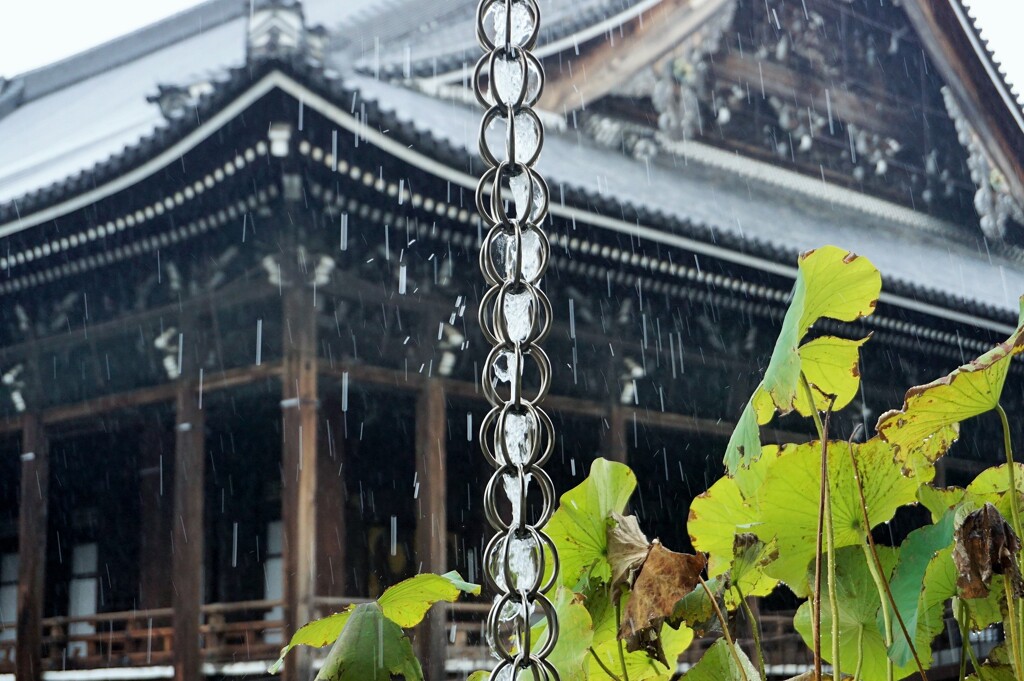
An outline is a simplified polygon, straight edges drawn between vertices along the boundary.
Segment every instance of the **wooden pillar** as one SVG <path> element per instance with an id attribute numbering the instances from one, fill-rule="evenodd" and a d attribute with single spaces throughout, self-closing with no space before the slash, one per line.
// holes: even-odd
<path id="1" fill-rule="evenodd" d="M 174 466 L 173 447 L 168 440 L 169 433 L 165 423 L 147 425 L 140 438 L 139 500 L 141 529 L 139 559 L 140 572 L 139 595 L 139 609 L 165 608 L 172 604 L 172 574 L 169 553 L 172 538 L 173 518 L 173 470 Z"/>
<path id="2" fill-rule="evenodd" d="M 346 560 L 346 508 L 347 492 L 345 482 L 345 446 L 343 414 L 340 403 L 335 399 L 325 401 L 321 416 L 317 480 L 317 572 L 316 595 L 337 597 L 347 595 L 347 576 L 349 572 Z"/>
<path id="3" fill-rule="evenodd" d="M 316 316 L 312 291 L 298 283 L 294 283 L 285 291 L 283 300 L 285 357 L 282 384 L 283 453 L 282 510 L 284 533 L 284 583 L 286 640 L 300 627 L 313 618 L 317 547 L 316 542 L 318 449 L 318 413 Z M 301 646 L 290 653 L 284 669 L 284 681 L 307 681 L 311 676 L 311 657 L 307 648 Z M 298 272 L 294 272 L 292 282 L 301 281 Z"/>
<path id="4" fill-rule="evenodd" d="M 415 538 L 416 558 L 421 572 L 444 573 L 447 569 L 447 476 L 446 445 L 447 441 L 445 396 L 442 383 L 431 379 L 426 384 L 418 399 L 416 409 L 416 477 L 419 483 L 419 491 L 417 499 L 417 522 Z M 445 678 L 444 667 L 447 650 L 447 620 L 444 606 L 434 606 L 420 626 L 416 636 L 417 651 L 423 664 L 425 679 L 441 681 Z"/>
<path id="5" fill-rule="evenodd" d="M 626 434 L 626 422 L 629 417 L 625 408 L 619 404 L 614 404 L 610 408 L 606 417 L 608 427 L 602 431 L 600 446 L 601 456 L 608 460 L 623 463 L 628 463 L 628 444 Z"/>
<path id="6" fill-rule="evenodd" d="M 19 517 L 19 566 L 16 659 L 16 678 L 25 681 L 39 681 L 43 678 L 42 659 L 42 623 L 48 526 L 49 456 L 47 439 L 42 423 L 37 415 L 27 414 L 22 418 L 21 494 Z"/>
<path id="7" fill-rule="evenodd" d="M 181 380 L 176 399 L 176 417 L 173 496 L 172 565 L 174 648 L 174 677 L 176 681 L 196 681 L 201 678 L 201 657 L 200 634 L 204 545 L 204 510 L 205 450 L 203 413 L 199 408 L 195 383 Z"/>

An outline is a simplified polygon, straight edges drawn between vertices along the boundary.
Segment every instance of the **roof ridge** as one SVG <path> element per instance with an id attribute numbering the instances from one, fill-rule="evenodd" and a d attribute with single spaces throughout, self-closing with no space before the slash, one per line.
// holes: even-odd
<path id="1" fill-rule="evenodd" d="M 34 100 L 110 69 L 143 57 L 205 30 L 211 29 L 245 14 L 246 4 L 240 0 L 207 0 L 202 3 L 47 65 L 14 76 L 8 83 L 8 87 L 20 83 L 23 88 L 19 105 Z"/>
<path id="2" fill-rule="evenodd" d="M 993 70 L 997 75 L 1000 85 L 1005 88 L 1010 98 L 1020 112 L 1024 113 L 1024 83 L 1020 84 L 1020 89 L 1008 79 L 1004 66 L 996 56 L 989 39 L 984 36 L 978 22 L 976 13 L 967 1 L 961 0 L 950 0 L 959 6 L 969 28 L 974 34 Z"/>

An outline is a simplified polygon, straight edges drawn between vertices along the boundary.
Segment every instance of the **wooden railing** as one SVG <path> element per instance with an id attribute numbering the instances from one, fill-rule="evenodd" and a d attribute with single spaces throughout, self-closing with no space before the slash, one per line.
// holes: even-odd
<path id="1" fill-rule="evenodd" d="M 80 617 L 56 617 L 43 619 L 42 637 L 44 662 L 50 670 L 167 665 L 172 663 L 174 639 L 172 608 L 106 613 Z M 200 628 L 204 660 L 219 663 L 275 659 L 283 643 L 283 622 L 278 609 L 281 601 L 258 601 L 209 604 L 202 607 L 202 622 Z M 0 640 L 0 673 L 13 671 L 14 640 Z"/>
<path id="2" fill-rule="evenodd" d="M 76 617 L 56 617 L 44 619 L 42 632 L 43 658 L 50 669 L 65 669 L 170 664 L 173 647 L 172 609 L 168 608 L 107 613 Z"/>
<path id="3" fill-rule="evenodd" d="M 281 648 L 285 644 L 283 614 L 281 601 L 254 600 L 241 602 L 209 604 L 202 607 L 204 622 L 199 629 L 203 639 L 203 652 L 206 660 L 216 662 L 233 662 L 276 659 Z"/>

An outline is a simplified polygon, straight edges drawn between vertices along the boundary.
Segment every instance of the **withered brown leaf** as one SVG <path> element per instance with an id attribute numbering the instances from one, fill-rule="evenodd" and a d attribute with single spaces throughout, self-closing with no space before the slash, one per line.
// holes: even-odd
<path id="1" fill-rule="evenodd" d="M 613 592 L 621 583 L 627 583 L 631 587 L 636 573 L 644 563 L 650 549 L 651 545 L 647 538 L 641 530 L 635 516 L 624 516 L 612 511 L 611 516 L 612 522 L 607 529 L 607 553 L 612 572 L 612 584 Z"/>
<path id="2" fill-rule="evenodd" d="M 702 554 L 694 555 L 677 553 L 667 549 L 656 540 L 652 544 L 634 585 L 619 631 L 619 638 L 625 640 L 629 651 L 644 650 L 667 666 L 659 636 L 660 629 L 664 620 L 672 614 L 676 603 L 696 588 L 700 581 L 700 573 L 706 566 L 706 559 Z"/>
<path id="3" fill-rule="evenodd" d="M 1005 519 L 991 503 L 966 516 L 954 536 L 955 542 L 953 556 L 958 572 L 957 584 L 962 598 L 983 598 L 988 596 L 991 579 L 996 574 L 1004 575 L 1018 597 L 1024 596 L 1024 585 L 1017 560 L 1020 544 L 1019 539 Z"/>

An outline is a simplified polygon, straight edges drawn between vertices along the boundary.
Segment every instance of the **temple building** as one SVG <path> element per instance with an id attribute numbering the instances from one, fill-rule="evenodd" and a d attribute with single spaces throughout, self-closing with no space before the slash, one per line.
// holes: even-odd
<path id="1" fill-rule="evenodd" d="M 476 150 L 482 112 L 473 96 L 476 0 L 209 0 L 201 5 L 78 55 L 0 83 L 0 679 L 261 678 L 295 628 L 419 572 L 453 570 L 477 582 L 487 527 L 480 501 L 490 470 L 479 452 L 478 429 L 488 408 L 478 382 L 488 349 L 475 317 L 484 282 L 476 266 L 482 228 L 472 194 L 484 166 Z M 862 353 L 863 394 L 837 421 L 846 432 L 901 404 L 905 389 L 944 374 L 1011 333 L 1024 283 L 1024 113 L 960 0 L 540 0 L 544 21 L 537 52 L 548 79 L 539 107 L 546 132 L 539 171 L 549 183 L 551 264 L 543 285 L 553 303 L 550 410 L 558 437 L 549 470 L 560 494 L 580 482 L 596 455 L 630 463 L 641 483 L 633 506 L 647 534 L 678 550 L 690 549 L 684 521 L 689 502 L 720 475 L 725 442 L 772 349 L 791 291 L 799 252 L 830 242 L 869 257 L 883 273 L 884 293 L 873 317 L 824 331 L 874 336 Z M 488 664 L 481 623 L 489 602 L 483 598 L 437 609 L 414 634 L 428 680 L 460 679 Z M 792 603 L 781 593 L 760 603 L 772 674 L 805 670 L 811 655 L 791 627 Z M 948 484 L 962 484 L 1003 455 L 997 432 L 984 423 L 970 425 L 938 474 Z M 935 644 L 933 681 L 954 677 L 959 642 L 951 635 Z M 1024 363 L 1014 363 L 1004 396 L 1007 412 L 1024 414 Z M 302 650 L 284 667 L 286 681 L 308 679 L 319 657 Z M 809 437 L 807 423 L 783 419 L 766 438 Z M 891 524 L 896 534 L 917 522 L 909 516 Z"/>

